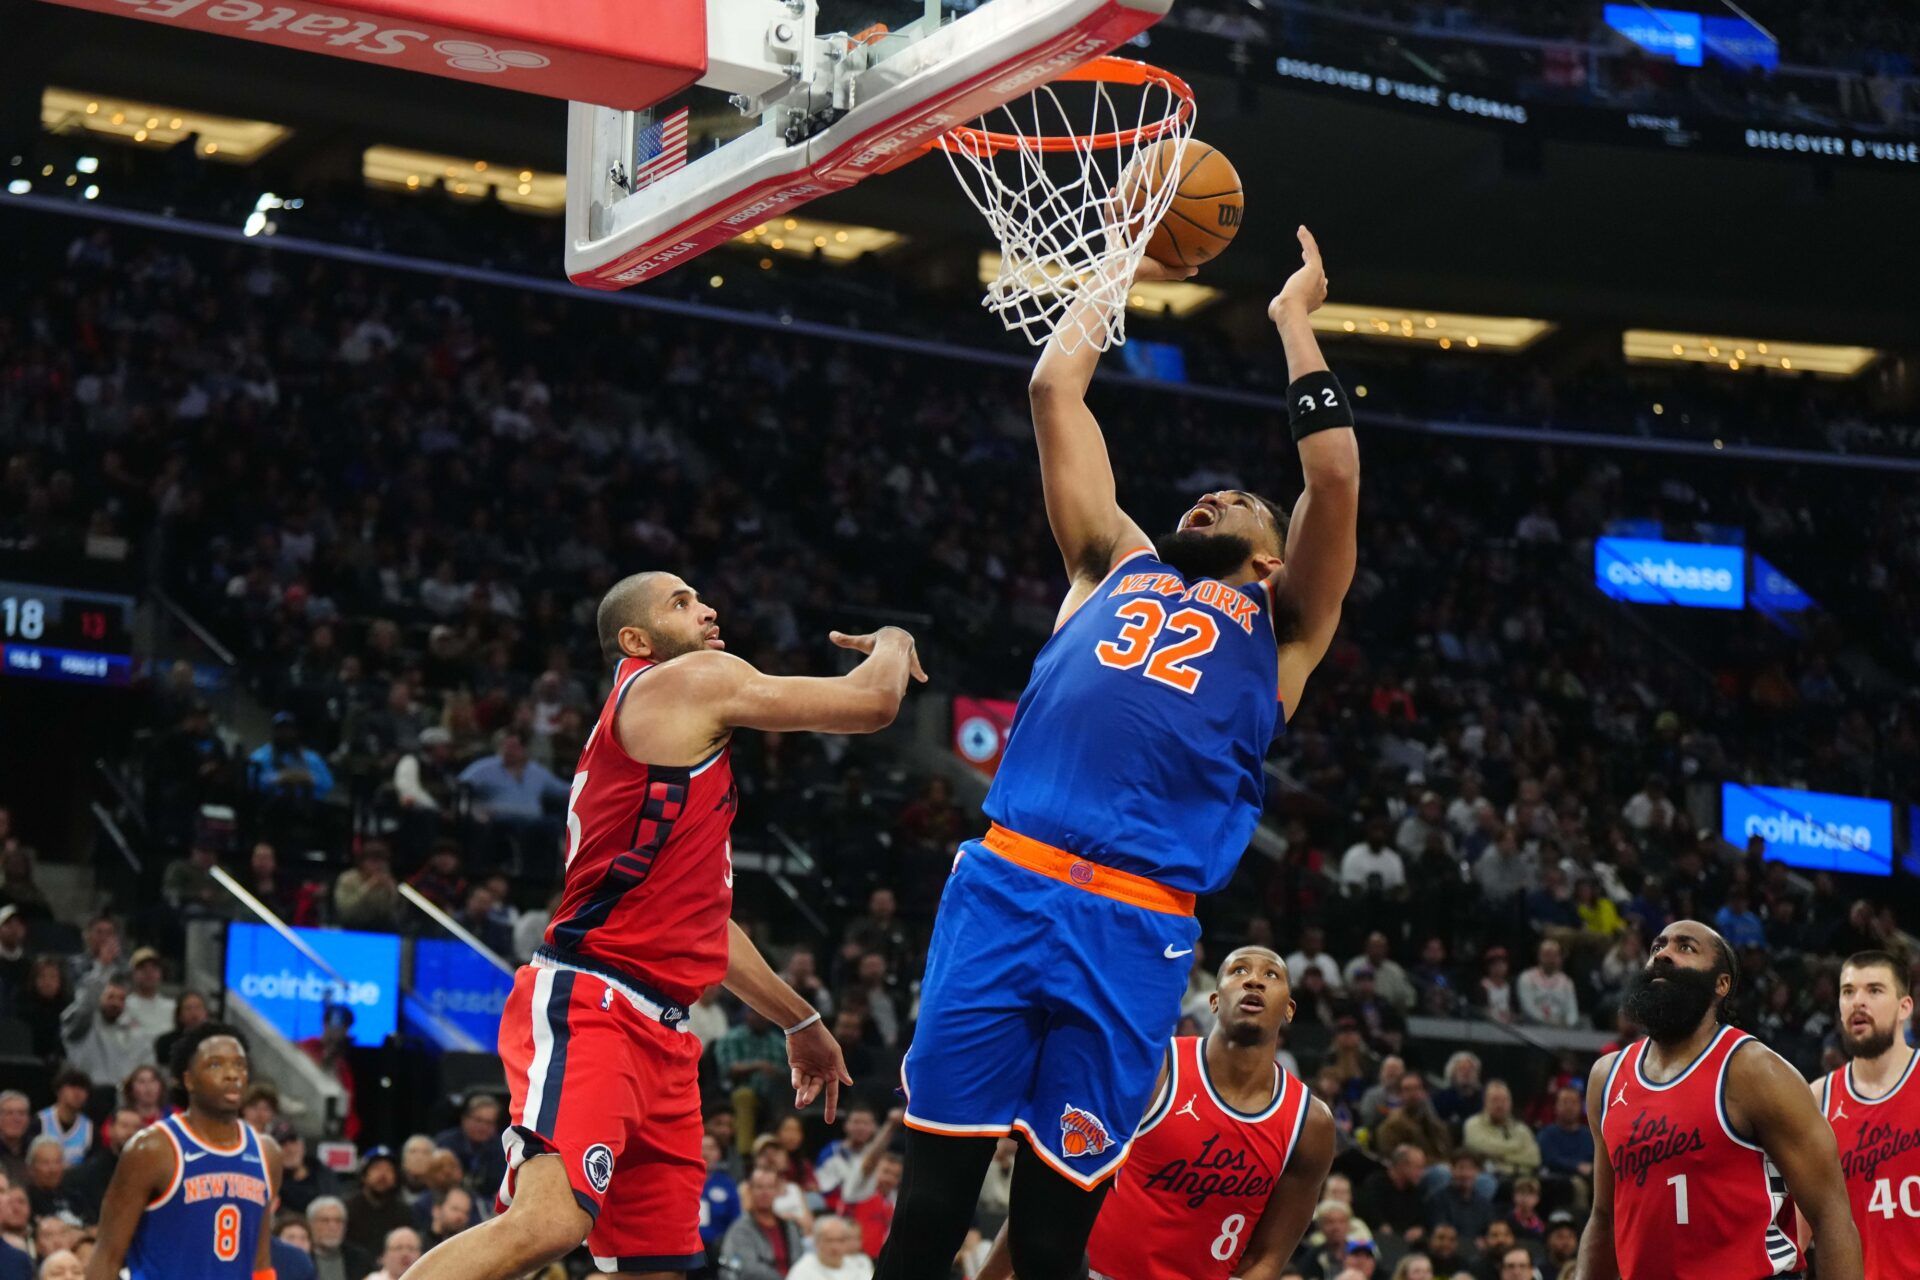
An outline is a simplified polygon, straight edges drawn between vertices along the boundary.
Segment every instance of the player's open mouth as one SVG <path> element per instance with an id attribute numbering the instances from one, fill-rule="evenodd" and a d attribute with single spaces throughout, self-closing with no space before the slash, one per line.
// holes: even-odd
<path id="1" fill-rule="evenodd" d="M 1849 1020 L 1848 1025 L 1850 1030 L 1860 1033 L 1871 1033 L 1874 1028 L 1872 1018 L 1868 1015 L 1859 1015 Z"/>
<path id="2" fill-rule="evenodd" d="M 1263 1011 L 1266 1006 L 1264 998 L 1257 995 L 1249 994 L 1242 996 L 1236 1006 L 1242 1011 L 1255 1013 Z"/>
<path id="3" fill-rule="evenodd" d="M 721 639 L 717 626 L 705 636 L 703 643 L 708 648 L 718 650 L 725 650 L 725 641 Z"/>
<path id="4" fill-rule="evenodd" d="M 1209 527 L 1217 523 L 1218 515 L 1213 506 L 1202 504 L 1192 509 L 1182 521 L 1181 529 L 1195 529 Z"/>

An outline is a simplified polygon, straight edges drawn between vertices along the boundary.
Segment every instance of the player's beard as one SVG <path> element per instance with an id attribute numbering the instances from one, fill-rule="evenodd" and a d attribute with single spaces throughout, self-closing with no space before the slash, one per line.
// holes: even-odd
<path id="1" fill-rule="evenodd" d="M 1155 539 L 1155 556 L 1189 581 L 1202 578 L 1225 579 L 1242 568 L 1254 552 L 1253 544 L 1246 537 L 1229 533 L 1208 533 L 1195 530 L 1179 530 Z"/>
<path id="2" fill-rule="evenodd" d="M 1644 1027 L 1653 1040 L 1662 1044 L 1672 1044 L 1685 1039 L 1698 1029 L 1717 998 L 1717 972 L 1656 963 L 1636 974 L 1630 982 L 1625 1002 L 1626 1012 Z M 1654 983 L 1656 977 L 1668 979 L 1663 985 Z"/>
<path id="3" fill-rule="evenodd" d="M 1853 1059 L 1874 1059 L 1887 1052 L 1894 1044 L 1898 1029 L 1895 1024 L 1884 1029 L 1877 1027 L 1864 1038 L 1854 1038 L 1850 1031 L 1843 1029 L 1842 1042 L 1849 1057 Z"/>

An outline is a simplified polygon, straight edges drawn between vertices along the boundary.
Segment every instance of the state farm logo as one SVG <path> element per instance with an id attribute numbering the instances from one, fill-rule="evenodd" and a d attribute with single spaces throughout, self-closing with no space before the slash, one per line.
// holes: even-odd
<path id="1" fill-rule="evenodd" d="M 518 50 L 496 50 L 484 43 L 462 40 L 446 40 L 435 43 L 434 49 L 447 57 L 448 65 L 464 71 L 494 74 L 511 69 L 539 69 L 550 65 L 550 59 L 540 54 Z"/>

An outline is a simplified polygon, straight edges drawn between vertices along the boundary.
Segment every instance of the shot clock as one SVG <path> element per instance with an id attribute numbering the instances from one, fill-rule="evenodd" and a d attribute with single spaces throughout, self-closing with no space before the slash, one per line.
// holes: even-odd
<path id="1" fill-rule="evenodd" d="M 132 677 L 132 627 L 135 603 L 130 596 L 42 584 L 0 581 L 0 675 L 110 686 L 126 685 Z"/>

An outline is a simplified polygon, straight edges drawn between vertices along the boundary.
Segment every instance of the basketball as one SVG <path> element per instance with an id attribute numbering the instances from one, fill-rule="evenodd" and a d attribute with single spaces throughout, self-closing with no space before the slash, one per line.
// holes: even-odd
<path id="1" fill-rule="evenodd" d="M 1240 227 L 1243 210 L 1243 194 L 1240 176 L 1220 150 L 1196 139 L 1189 140 L 1180 159 L 1183 171 L 1169 210 L 1153 232 L 1145 248 L 1146 255 L 1168 266 L 1197 267 L 1211 260 L 1228 247 Z M 1135 162 L 1142 167 L 1146 179 L 1128 194 L 1130 208 L 1144 202 L 1145 191 L 1155 190 L 1179 151 L 1177 142 L 1169 139 L 1144 150 Z"/>

